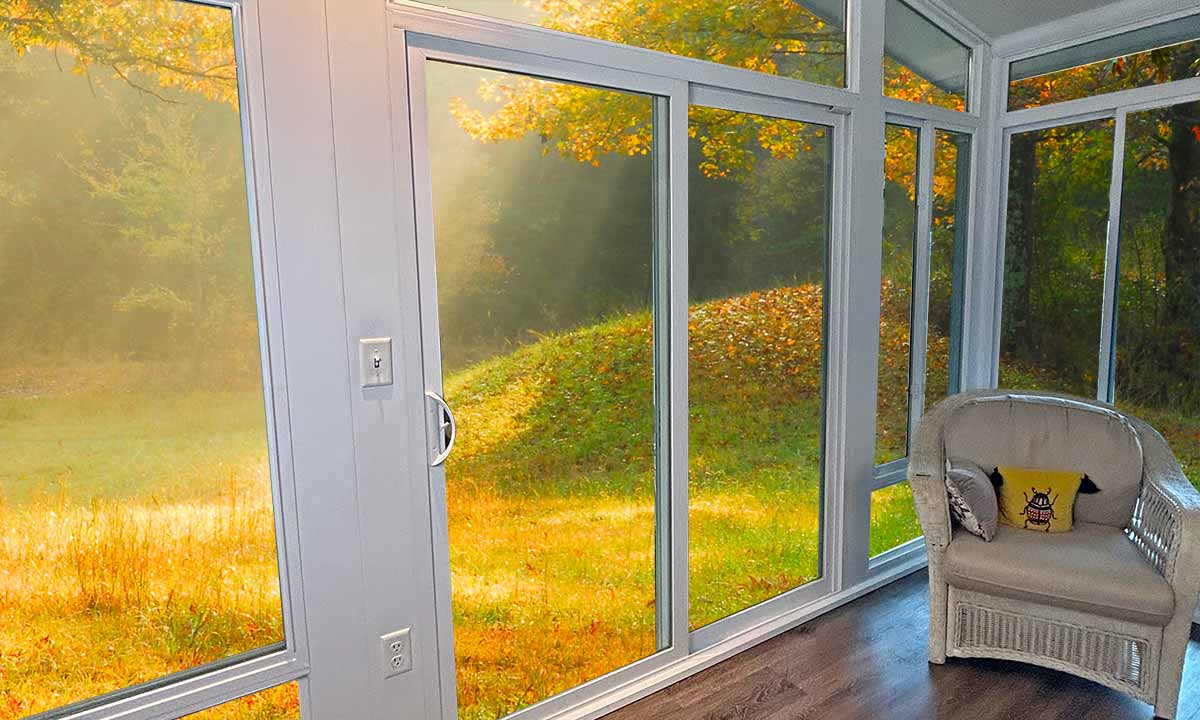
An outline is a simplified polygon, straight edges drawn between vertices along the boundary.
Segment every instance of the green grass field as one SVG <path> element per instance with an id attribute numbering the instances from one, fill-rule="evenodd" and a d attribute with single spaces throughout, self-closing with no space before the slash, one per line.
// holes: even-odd
<path id="1" fill-rule="evenodd" d="M 19 366 L 9 363 L 0 379 L 0 617 L 0 719 L 22 717 L 282 640 L 282 626 L 261 394 L 256 391 L 177 390 L 166 386 L 154 370 L 134 363 L 112 363 L 63 373 L 59 365 Z M 296 716 L 295 689 L 285 687 L 210 711 L 206 717 L 269 720 Z M 60 377 L 77 378 L 72 385 L 61 384 Z"/>
<path id="2" fill-rule="evenodd" d="M 498 717 L 655 652 L 653 351 L 650 315 L 642 312 L 547 338 L 449 376 L 445 393 L 459 420 L 459 443 L 446 465 L 460 716 L 474 720 Z M 804 285 L 694 305 L 689 318 L 689 592 L 691 628 L 705 625 L 819 577 L 822 333 L 820 288 Z M 872 507 L 872 552 L 878 552 L 920 535 L 907 487 L 903 485 L 878 493 Z M 903 419 L 902 402 L 889 407 Z"/>
<path id="3" fill-rule="evenodd" d="M 150 367 L 115 362 L 64 374 L 9 363 L 0 377 L 0 718 L 10 720 L 277 641 L 282 635 L 260 394 L 256 391 L 176 390 Z M 655 652 L 654 437 L 650 316 L 636 313 L 544 339 L 448 376 L 445 390 L 460 419 L 459 444 L 447 468 L 460 715 L 473 720 L 497 717 Z M 692 628 L 706 624 L 816 578 L 819 571 L 821 324 L 819 292 L 798 286 L 699 304 L 690 313 L 689 579 Z M 920 534 L 904 484 L 876 493 L 871 512 L 872 554 Z M 297 717 L 296 689 L 290 685 L 200 714 L 212 720 L 278 720 Z M 1200 419 L 1145 412 L 1145 417 L 1163 429 L 1193 473 L 1200 464 Z M 907 336 L 899 322 L 884 326 L 884 353 L 907 353 Z M 881 386 L 903 387 L 905 362 L 885 362 Z M 881 406 L 884 426 L 903 424 L 903 402 Z M 902 431 L 883 439 L 902 451 Z M 932 361 L 930 375 L 946 372 Z"/>

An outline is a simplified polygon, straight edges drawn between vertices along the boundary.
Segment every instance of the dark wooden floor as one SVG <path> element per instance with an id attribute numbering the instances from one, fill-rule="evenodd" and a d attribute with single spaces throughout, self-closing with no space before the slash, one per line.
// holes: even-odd
<path id="1" fill-rule="evenodd" d="M 942 667 L 927 664 L 927 578 L 924 571 L 892 584 L 609 715 L 605 720 L 797 720 L 878 718 L 889 720 L 959 719 L 968 720 L 1140 720 L 1154 717 L 1150 706 L 1099 685 L 1061 673 L 1012 662 L 950 658 Z M 1200 632 L 1193 632 L 1178 719 L 1200 720 Z"/>

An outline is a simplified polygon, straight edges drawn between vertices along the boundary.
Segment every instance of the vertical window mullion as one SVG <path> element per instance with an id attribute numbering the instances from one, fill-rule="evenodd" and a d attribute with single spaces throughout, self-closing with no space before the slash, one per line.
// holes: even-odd
<path id="1" fill-rule="evenodd" d="M 976 152 L 974 133 L 964 136 L 969 152 L 963 153 L 960 145 L 956 154 L 955 180 L 956 190 L 954 214 L 955 222 L 952 256 L 952 283 L 950 329 L 950 350 L 947 395 L 953 395 L 961 390 L 963 379 L 963 347 L 965 339 L 965 307 L 966 285 L 969 274 L 968 244 L 970 240 L 971 214 L 972 200 L 976 195 L 971 190 L 974 177 L 972 173 L 973 158 Z M 965 177 L 967 192 L 960 191 Z"/>
<path id="2" fill-rule="evenodd" d="M 1106 402 L 1112 402 L 1114 397 L 1118 282 L 1120 221 L 1127 112 L 1123 110 L 1116 112 L 1114 128 L 1109 201 L 1109 214 L 1106 240 L 1102 314 L 1097 376 L 1097 399 Z"/>
<path id="3" fill-rule="evenodd" d="M 921 124 L 918 148 L 918 182 L 917 223 L 914 252 L 912 313 L 910 335 L 909 430 L 910 434 L 924 410 L 930 271 L 931 258 L 932 204 L 934 164 L 935 131 L 932 123 L 927 121 Z"/>
<path id="4" fill-rule="evenodd" d="M 661 255 L 657 262 L 662 289 L 658 294 L 663 321 L 657 321 L 656 351 L 661 353 L 660 370 L 666 372 L 661 384 L 664 401 L 660 403 L 659 416 L 667 422 L 657 449 L 660 471 L 657 488 L 659 513 L 656 546 L 658 570 L 657 596 L 658 608 L 658 646 L 686 653 L 688 646 L 688 404 L 687 383 L 688 361 L 688 219 L 687 210 L 688 186 L 688 91 L 686 83 L 680 82 L 669 98 L 657 98 L 655 107 L 656 203 L 657 250 Z"/>

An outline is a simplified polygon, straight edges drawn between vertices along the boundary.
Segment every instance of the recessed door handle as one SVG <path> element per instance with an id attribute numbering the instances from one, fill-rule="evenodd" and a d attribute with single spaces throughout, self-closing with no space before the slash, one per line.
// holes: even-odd
<path id="1" fill-rule="evenodd" d="M 424 395 L 433 400 L 437 405 L 437 444 L 434 448 L 441 448 L 430 462 L 430 467 L 436 467 L 443 464 L 452 451 L 456 436 L 456 422 L 453 412 L 442 396 L 432 390 L 427 390 Z"/>

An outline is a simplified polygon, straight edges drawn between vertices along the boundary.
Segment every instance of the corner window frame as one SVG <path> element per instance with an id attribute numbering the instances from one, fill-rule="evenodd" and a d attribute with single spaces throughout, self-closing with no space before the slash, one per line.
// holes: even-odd
<path id="1" fill-rule="evenodd" d="M 972 124 L 947 122 L 946 109 L 901 101 L 895 101 L 902 104 L 904 113 L 888 107 L 884 123 L 911 128 L 917 132 L 917 214 L 913 253 L 912 303 L 910 312 L 908 405 L 905 456 L 874 466 L 871 493 L 902 483 L 907 480 L 908 450 L 911 446 L 911 434 L 924 414 L 929 323 L 929 303 L 932 259 L 933 199 L 937 135 L 941 131 L 969 136 L 972 150 L 969 158 L 967 178 L 956 178 L 956 182 L 970 188 L 961 216 L 964 246 L 961 251 L 962 257 L 970 259 L 975 236 L 973 220 L 980 154 L 977 150 L 978 128 Z M 907 561 L 924 550 L 923 535 L 868 559 L 871 572 L 880 572 Z M 967 335 L 964 322 L 952 327 L 951 348 L 957 350 L 957 367 L 951 366 L 949 376 L 951 394 L 966 386 Z M 961 273 L 961 282 L 954 283 L 952 306 L 965 308 L 974 278 L 968 261 L 953 270 Z"/>

